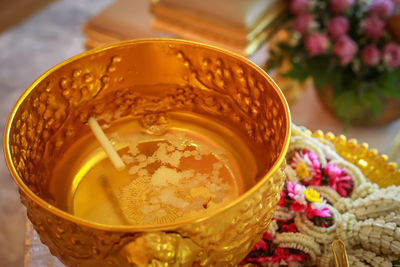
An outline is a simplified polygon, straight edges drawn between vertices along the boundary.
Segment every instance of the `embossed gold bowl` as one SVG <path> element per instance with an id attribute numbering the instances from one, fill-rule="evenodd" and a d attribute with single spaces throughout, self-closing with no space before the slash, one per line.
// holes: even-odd
<path id="1" fill-rule="evenodd" d="M 8 167 L 20 190 L 21 200 L 26 207 L 28 216 L 44 244 L 50 248 L 51 253 L 68 266 L 144 266 L 150 265 L 165 266 L 228 266 L 237 264 L 250 251 L 267 227 L 276 207 L 284 176 L 282 169 L 290 135 L 290 118 L 286 101 L 276 85 L 265 72 L 244 58 L 218 48 L 188 41 L 165 39 L 146 39 L 125 42 L 86 52 L 65 61 L 43 74 L 25 91 L 12 110 L 5 129 L 4 148 Z M 122 116 L 140 117 L 150 114 L 168 113 L 174 111 L 191 112 L 213 117 L 244 138 L 256 157 L 257 173 L 255 182 L 233 201 L 224 206 L 201 217 L 197 217 L 180 222 L 150 226 L 105 225 L 77 217 L 58 206 L 50 188 L 53 167 L 63 156 L 66 150 L 81 136 L 91 131 L 86 124 L 89 117 L 96 117 L 106 112 L 118 112 Z M 137 91 L 133 88 L 159 84 L 175 84 L 170 90 Z"/>

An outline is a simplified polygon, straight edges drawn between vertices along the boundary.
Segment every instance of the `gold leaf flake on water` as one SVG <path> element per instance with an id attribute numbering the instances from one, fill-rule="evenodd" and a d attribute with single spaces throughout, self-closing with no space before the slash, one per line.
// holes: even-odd
<path id="1" fill-rule="evenodd" d="M 142 136 L 130 140 L 130 144 L 122 158 L 128 165 L 128 172 L 132 177 L 132 181 L 128 184 L 122 186 L 120 192 L 120 201 L 127 218 L 133 222 L 158 223 L 169 223 L 185 216 L 194 216 L 223 202 L 226 195 L 225 191 L 229 190 L 229 186 L 226 181 L 221 178 L 222 171 L 226 165 L 220 159 L 224 157 L 223 153 L 219 151 L 218 158 L 211 148 L 205 144 L 199 144 L 182 133 L 172 134 L 166 134 L 162 137 L 151 137 L 147 140 Z M 197 166 L 205 163 L 206 172 L 193 166 Z M 184 167 L 183 162 L 190 162 L 189 167 Z M 144 149 L 148 143 L 151 148 Z"/>

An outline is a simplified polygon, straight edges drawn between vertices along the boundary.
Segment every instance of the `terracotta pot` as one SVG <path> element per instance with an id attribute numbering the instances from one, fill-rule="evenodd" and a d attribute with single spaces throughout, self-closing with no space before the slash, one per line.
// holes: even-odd
<path id="1" fill-rule="evenodd" d="M 382 98 L 381 101 L 383 107 L 379 116 L 375 117 L 371 110 L 365 110 L 365 112 L 358 117 L 350 121 L 350 124 L 360 126 L 379 126 L 387 124 L 399 118 L 400 118 L 400 99 L 392 98 Z M 333 108 L 332 102 L 333 94 L 332 88 L 330 85 L 326 85 L 324 88 L 316 89 L 318 97 L 325 109 L 329 111 L 333 116 L 338 117 Z"/>
<path id="2" fill-rule="evenodd" d="M 400 42 L 400 14 L 396 14 L 388 19 L 387 21 L 387 25 L 386 27 L 389 32 L 395 41 Z"/>

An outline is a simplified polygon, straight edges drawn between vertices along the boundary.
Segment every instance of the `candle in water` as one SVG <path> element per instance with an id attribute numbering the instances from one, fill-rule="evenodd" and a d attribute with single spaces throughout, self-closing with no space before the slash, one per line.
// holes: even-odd
<path id="1" fill-rule="evenodd" d="M 137 120 L 127 118 L 103 125 L 106 134 L 126 166 L 123 170 L 117 170 L 91 133 L 76 142 L 67 152 L 63 160 L 56 166 L 54 174 L 58 183 L 64 183 L 65 192 L 56 192 L 59 197 L 58 205 L 81 218 L 99 223 L 117 225 L 152 225 L 172 223 L 203 215 L 227 204 L 236 198 L 254 183 L 256 169 L 254 157 L 242 139 L 217 122 L 194 114 L 175 113 L 169 115 L 168 127 L 155 134 L 143 128 Z"/>

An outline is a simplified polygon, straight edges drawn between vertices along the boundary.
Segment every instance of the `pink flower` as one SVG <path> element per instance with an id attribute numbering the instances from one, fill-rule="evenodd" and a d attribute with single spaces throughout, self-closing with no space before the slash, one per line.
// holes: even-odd
<path id="1" fill-rule="evenodd" d="M 389 16 L 393 8 L 393 2 L 390 0 L 374 0 L 370 6 L 369 9 L 369 13 L 372 15 L 383 17 L 385 17 Z"/>
<path id="2" fill-rule="evenodd" d="M 279 232 L 293 232 L 293 233 L 297 232 L 297 229 L 295 223 L 292 223 L 288 224 L 283 224 L 281 227 L 281 231 Z"/>
<path id="3" fill-rule="evenodd" d="M 318 33 L 313 33 L 315 34 L 310 34 L 305 40 L 305 46 L 307 51 L 310 56 L 315 56 L 320 55 L 324 53 L 328 47 L 329 43 L 329 41 L 326 35 Z"/>
<path id="4" fill-rule="evenodd" d="M 354 0 L 331 0 L 330 3 L 330 8 L 333 13 L 337 14 L 341 14 L 348 10 L 354 3 Z"/>
<path id="5" fill-rule="evenodd" d="M 378 40 L 381 36 L 384 30 L 385 26 L 385 22 L 376 16 L 372 16 L 367 18 L 366 18 L 361 22 L 361 26 L 364 33 L 367 38 L 374 41 Z"/>
<path id="6" fill-rule="evenodd" d="M 263 240 L 265 239 L 261 239 L 255 246 L 252 250 L 253 251 L 261 250 L 263 251 L 267 251 L 268 249 L 268 244 Z"/>
<path id="7" fill-rule="evenodd" d="M 291 13 L 296 15 L 301 13 L 307 11 L 308 7 L 308 0 L 291 0 L 290 4 L 289 5 L 289 10 Z"/>
<path id="8" fill-rule="evenodd" d="M 393 3 L 395 7 L 400 8 L 400 0 L 392 0 Z"/>
<path id="9" fill-rule="evenodd" d="M 296 194 L 297 193 L 301 190 L 305 188 L 304 187 L 296 182 L 297 181 L 286 181 L 287 190 L 288 192 L 288 196 L 293 199 Z"/>
<path id="10" fill-rule="evenodd" d="M 336 178 L 334 177 L 345 175 L 345 173 L 344 169 L 341 168 L 336 165 L 334 165 L 329 163 L 325 165 L 324 170 L 324 174 L 330 178 Z"/>
<path id="11" fill-rule="evenodd" d="M 307 184 L 311 183 L 315 185 L 320 185 L 318 183 L 321 179 L 321 175 L 320 164 L 317 156 L 313 151 L 304 150 L 294 154 L 292 158 L 289 162 L 290 166 L 295 170 L 298 176 L 302 183 Z"/>
<path id="12" fill-rule="evenodd" d="M 313 17 L 311 14 L 307 13 L 305 13 L 297 15 L 293 22 L 293 28 L 297 31 L 303 34 L 309 32 L 311 25 L 313 21 Z"/>
<path id="13" fill-rule="evenodd" d="M 391 42 L 384 47 L 383 52 L 383 59 L 385 63 L 388 68 L 396 68 L 400 66 L 400 46 L 393 42 Z"/>
<path id="14" fill-rule="evenodd" d="M 295 181 L 288 181 L 286 182 L 287 186 L 288 195 L 291 199 L 295 200 L 301 204 L 306 204 L 306 201 L 304 197 L 304 192 L 305 188 L 303 185 L 299 184 Z"/>
<path id="15" fill-rule="evenodd" d="M 347 197 L 349 193 L 348 192 L 353 188 L 352 181 L 351 177 L 347 175 L 344 169 L 332 164 L 326 164 L 324 170 L 324 175 L 326 175 L 329 179 L 329 186 L 333 189 L 337 191 L 341 196 L 346 197 Z"/>
<path id="16" fill-rule="evenodd" d="M 286 185 L 287 195 L 291 200 L 286 203 L 285 201 L 285 207 L 288 203 L 289 204 L 289 208 L 297 212 L 303 211 L 305 207 L 307 204 L 307 202 L 304 196 L 304 192 L 305 188 L 303 185 L 299 184 L 295 181 L 291 182 L 292 181 L 286 181 Z M 285 190 L 285 189 L 286 188 L 282 189 Z"/>
<path id="17" fill-rule="evenodd" d="M 364 47 L 361 54 L 362 54 L 362 58 L 364 62 L 367 66 L 375 66 L 379 63 L 380 57 L 380 52 L 376 46 L 374 45 L 368 45 Z"/>
<path id="18" fill-rule="evenodd" d="M 305 210 L 306 215 L 311 219 L 312 219 L 316 216 L 323 217 L 327 217 L 331 216 L 331 214 L 329 208 L 325 206 L 326 204 L 327 203 L 323 202 L 318 203 L 314 202 L 308 205 L 307 206 Z"/>
<path id="19" fill-rule="evenodd" d="M 339 59 L 342 64 L 348 64 L 353 58 L 357 51 L 357 46 L 355 42 L 349 37 L 345 35 L 339 38 L 334 45 L 333 50 L 334 53 Z"/>
<path id="20" fill-rule="evenodd" d="M 349 22 L 347 18 L 343 16 L 338 16 L 340 17 L 335 17 L 329 21 L 327 28 L 330 35 L 333 39 L 336 39 L 341 36 L 346 34 L 348 32 L 349 28 Z"/>

